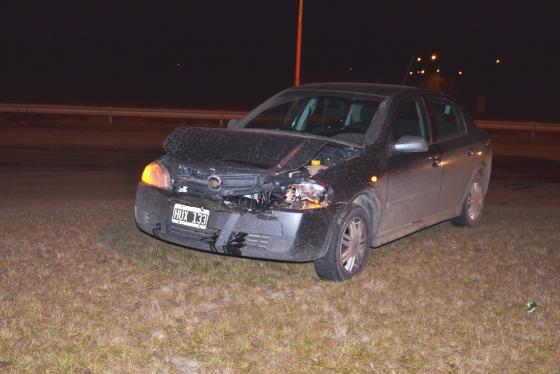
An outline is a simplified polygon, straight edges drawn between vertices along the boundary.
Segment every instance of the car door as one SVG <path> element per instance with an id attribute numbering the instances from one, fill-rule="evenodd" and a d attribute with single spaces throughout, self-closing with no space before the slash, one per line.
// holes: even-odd
<path id="1" fill-rule="evenodd" d="M 440 191 L 441 170 L 439 166 L 439 150 L 431 143 L 431 137 L 422 99 L 413 97 L 402 101 L 398 108 L 389 132 L 389 145 L 405 135 L 409 135 L 422 137 L 427 141 L 429 148 L 427 152 L 393 154 L 388 157 L 387 164 L 387 185 L 383 219 L 381 223 L 380 232 L 386 232 L 404 227 L 434 213 L 437 207 Z"/>
<path id="2" fill-rule="evenodd" d="M 434 144 L 439 148 L 440 154 L 441 177 L 442 189 L 437 209 L 441 212 L 452 209 L 457 208 L 462 202 L 466 188 L 474 171 L 475 163 L 475 142 L 472 136 L 468 133 L 463 117 L 460 113 L 458 107 L 450 100 L 440 97 L 427 97 L 425 100 Z"/>

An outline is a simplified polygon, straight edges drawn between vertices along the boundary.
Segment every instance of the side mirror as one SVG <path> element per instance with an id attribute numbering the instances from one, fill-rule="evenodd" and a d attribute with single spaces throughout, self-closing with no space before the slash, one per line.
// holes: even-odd
<path id="1" fill-rule="evenodd" d="M 235 119 L 230 119 L 227 123 L 227 127 L 228 129 L 235 128 L 236 128 L 237 125 L 239 121 Z"/>
<path id="2" fill-rule="evenodd" d="M 421 137 L 413 136 L 409 135 L 405 135 L 401 137 L 394 143 L 391 146 L 393 153 L 411 153 L 424 152 L 428 151 L 428 145 L 425 139 Z"/>

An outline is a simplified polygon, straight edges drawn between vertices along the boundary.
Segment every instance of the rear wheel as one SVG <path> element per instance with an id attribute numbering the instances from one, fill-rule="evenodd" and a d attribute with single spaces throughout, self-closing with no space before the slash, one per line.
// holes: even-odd
<path id="1" fill-rule="evenodd" d="M 452 223 L 457 226 L 470 227 L 476 226 L 480 221 L 484 205 L 484 191 L 480 175 L 477 174 L 470 183 L 463 205 L 461 214 L 452 220 Z"/>
<path id="2" fill-rule="evenodd" d="M 360 207 L 354 205 L 340 221 L 341 223 L 335 230 L 334 236 L 324 257 L 315 260 L 314 265 L 317 274 L 321 279 L 335 281 L 343 281 L 352 277 L 362 271 L 367 261 L 368 254 L 369 222 L 366 212 Z"/>

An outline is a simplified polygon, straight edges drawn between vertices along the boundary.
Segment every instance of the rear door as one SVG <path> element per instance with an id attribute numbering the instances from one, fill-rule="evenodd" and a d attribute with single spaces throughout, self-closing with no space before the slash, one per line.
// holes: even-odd
<path id="1" fill-rule="evenodd" d="M 398 108 L 396 116 L 391 126 L 389 145 L 405 135 L 409 135 L 423 137 L 429 145 L 429 150 L 425 152 L 411 153 L 400 153 L 389 156 L 387 163 L 387 186 L 385 212 L 381 223 L 380 232 L 394 230 L 416 222 L 425 217 L 434 213 L 438 203 L 441 185 L 441 170 L 439 166 L 439 151 L 437 146 L 432 145 L 430 133 L 423 104 L 421 99 L 412 97 L 403 101 Z"/>
<path id="2" fill-rule="evenodd" d="M 427 97 L 425 100 L 434 144 L 438 147 L 440 154 L 441 179 L 442 189 L 437 210 L 442 211 L 458 207 L 462 202 L 466 188 L 474 171 L 475 163 L 475 141 L 468 132 L 463 117 L 455 104 L 450 100 L 440 97 Z"/>

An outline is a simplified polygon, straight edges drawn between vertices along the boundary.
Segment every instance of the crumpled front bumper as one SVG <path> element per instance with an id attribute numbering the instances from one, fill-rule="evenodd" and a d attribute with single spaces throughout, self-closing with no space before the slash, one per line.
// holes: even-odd
<path id="1" fill-rule="evenodd" d="M 139 228 L 148 234 L 168 242 L 205 251 L 244 257 L 300 262 L 311 261 L 321 257 L 325 254 L 331 239 L 335 220 L 343 209 L 343 205 L 339 204 L 324 208 L 306 211 L 273 210 L 266 213 L 250 213 L 227 208 L 218 202 L 183 194 L 170 194 L 159 189 L 147 186 L 140 182 L 137 187 L 135 206 L 135 219 Z M 206 230 L 202 229 L 171 223 L 172 208 L 175 203 L 208 209 L 210 214 Z"/>

